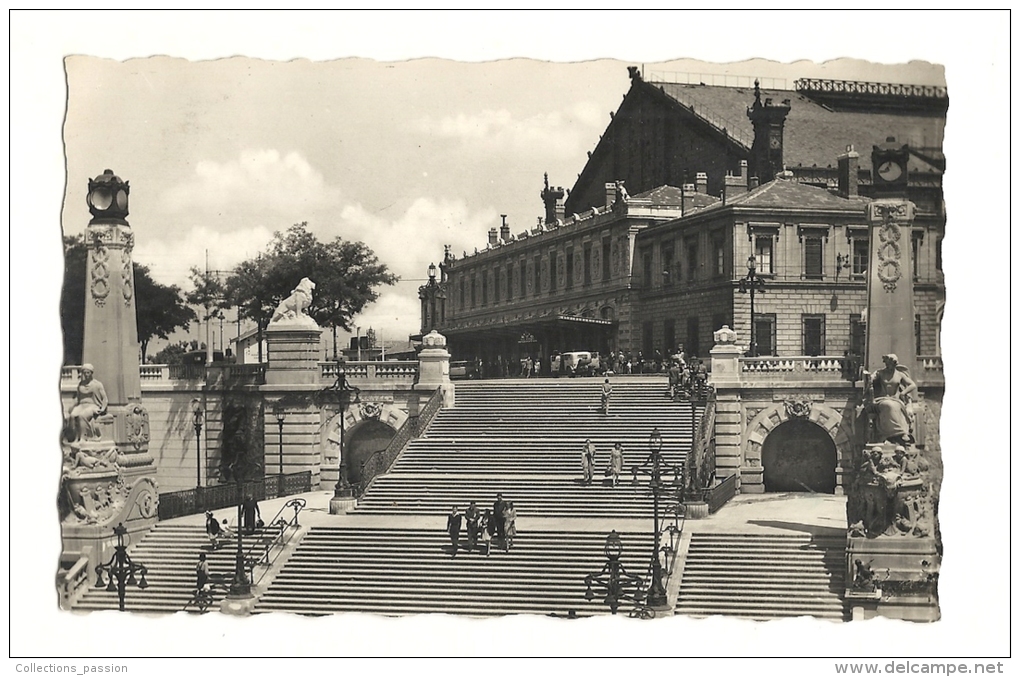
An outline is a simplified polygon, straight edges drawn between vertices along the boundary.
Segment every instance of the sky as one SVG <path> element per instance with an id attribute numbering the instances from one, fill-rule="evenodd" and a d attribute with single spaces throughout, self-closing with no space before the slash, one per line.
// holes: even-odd
<path id="1" fill-rule="evenodd" d="M 574 63 L 554 63 L 522 58 L 473 63 L 431 58 L 396 63 L 361 59 L 276 61 L 242 57 L 193 61 L 162 56 L 124 61 L 73 55 L 66 60 L 68 103 L 64 131 L 68 181 L 62 221 L 65 234 L 81 233 L 89 218 L 84 198 L 88 179 L 109 168 L 132 184 L 130 222 L 136 234 L 135 261 L 149 265 L 156 280 L 189 288 L 188 271 L 195 265 L 225 271 L 264 250 L 275 232 L 304 220 L 322 241 L 336 237 L 364 241 L 402 281 L 380 289 L 380 298 L 354 321 L 391 341 L 419 331 L 418 288 L 448 243 L 457 256 L 485 245 L 488 229 L 499 225 L 505 213 L 515 234 L 531 227 L 544 211 L 539 195 L 546 172 L 552 185 L 571 186 L 629 88 L 628 61 L 604 59 Z M 806 60 L 786 65 L 760 59 L 723 65 L 689 60 L 642 64 L 645 73 L 706 74 L 766 78 L 770 85 L 791 87 L 798 76 L 945 85 L 943 66 L 920 62 L 888 66 L 849 58 L 818 65 Z"/>
<path id="2" fill-rule="evenodd" d="M 788 656 L 1004 656 L 1010 653 L 1010 615 L 1020 587 L 1007 585 L 1015 564 L 1009 488 L 1020 480 L 1010 460 L 1010 433 L 1017 415 L 1009 406 L 1013 344 L 1011 260 L 1020 256 L 1009 233 L 1011 180 L 1009 15 L 974 12 L 626 12 L 479 13 L 299 13 L 13 12 L 10 21 L 10 290 L 0 341 L 9 356 L 9 455 L 11 656 L 231 656 L 231 668 L 254 677 L 293 667 L 274 661 L 243 660 L 250 655 L 484 655 L 502 648 L 517 655 L 621 655 L 768 656 L 772 659 L 641 663 L 636 668 L 799 675 L 832 674 L 831 661 Z M 419 278 L 446 240 L 461 250 L 480 245 L 502 212 L 521 230 L 540 214 L 541 175 L 569 187 L 628 86 L 625 66 L 686 58 L 725 63 L 763 57 L 785 65 L 852 57 L 893 65 L 917 60 L 943 65 L 951 101 L 945 138 L 948 223 L 944 252 L 947 292 L 943 350 L 948 386 L 940 430 L 946 466 L 940 517 L 946 549 L 940 584 L 942 621 L 927 625 L 875 621 L 837 625 L 801 619 L 754 625 L 718 620 L 615 624 L 611 618 L 562 625 L 528 617 L 481 623 L 432 617 L 382 620 L 363 617 L 230 619 L 221 617 L 148 619 L 59 613 L 52 580 L 60 544 L 53 497 L 60 466 L 59 429 L 61 230 L 80 233 L 89 219 L 83 198 L 88 178 L 110 167 L 132 183 L 131 223 L 138 236 L 136 255 L 162 280 L 174 282 L 190 265 L 203 265 L 206 245 L 217 268 L 260 248 L 273 230 L 306 219 L 318 235 L 362 236 L 400 275 Z M 502 659 L 450 666 L 497 675 L 570 670 L 568 664 L 515 663 Z M 522 71 L 509 79 L 479 74 L 491 62 L 516 56 L 567 65 Z M 315 76 L 279 75 L 293 58 L 325 63 L 350 56 L 356 68 Z M 158 79 L 131 59 L 158 53 L 199 62 Z M 417 326 L 417 311 L 397 294 L 372 322 Z M 228 76 L 196 71 L 238 54 L 279 62 L 259 70 L 249 62 Z M 131 673 L 161 675 L 203 664 L 131 660 Z M 343 666 L 303 663 L 295 667 L 406 671 L 415 664 L 366 665 L 345 659 Z M 471 64 L 422 74 L 422 57 L 438 57 Z M 593 674 L 624 671 L 632 664 L 595 660 L 578 667 Z M 92 83 L 69 81 L 69 54 L 91 68 Z M 93 116 L 104 132 L 80 126 L 71 133 L 72 113 Z M 592 77 L 564 75 L 575 66 Z"/>

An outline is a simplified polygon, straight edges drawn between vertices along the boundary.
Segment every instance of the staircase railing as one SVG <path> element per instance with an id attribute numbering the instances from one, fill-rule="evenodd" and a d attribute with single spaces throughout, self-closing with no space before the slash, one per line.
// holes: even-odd
<path id="1" fill-rule="evenodd" d="M 714 513 L 720 509 L 726 503 L 735 496 L 736 492 L 738 475 L 734 473 L 706 492 L 708 505 L 710 514 Z"/>
<path id="2" fill-rule="evenodd" d="M 306 499 L 296 498 L 286 502 L 270 522 L 268 526 L 275 526 L 280 527 L 274 538 L 260 547 L 258 541 L 251 546 L 245 556 L 245 562 L 253 585 L 257 585 L 270 569 L 272 565 L 299 527 L 299 514 L 306 506 Z M 266 567 L 257 581 L 254 577 L 254 569 L 259 566 Z M 293 509 L 293 515 L 289 520 L 283 517 L 283 512 L 288 509 Z"/>
<path id="3" fill-rule="evenodd" d="M 409 417 L 393 437 L 385 449 L 379 450 L 370 455 L 361 465 L 361 480 L 356 488 L 359 496 L 367 491 L 376 477 L 386 472 L 409 442 L 422 434 L 442 407 L 443 399 L 443 392 L 437 388 L 416 417 Z"/>
<path id="4" fill-rule="evenodd" d="M 87 589 L 89 581 L 89 560 L 87 556 L 81 556 L 68 570 L 57 572 L 57 585 L 60 596 L 60 606 L 64 609 L 70 609 Z"/>
<path id="5" fill-rule="evenodd" d="M 698 423 L 691 451 L 687 458 L 685 470 L 686 478 L 684 496 L 685 501 L 691 501 L 702 502 L 706 500 L 705 494 L 713 484 L 715 472 L 715 449 L 714 438 L 716 407 L 715 397 L 711 397 L 707 402 Z"/>
<path id="6" fill-rule="evenodd" d="M 261 500 L 311 491 L 311 470 L 282 475 L 268 475 L 261 479 L 240 483 L 228 483 L 159 494 L 158 514 L 160 521 L 186 515 L 199 514 L 206 511 L 220 509 L 237 505 L 247 496 Z"/>

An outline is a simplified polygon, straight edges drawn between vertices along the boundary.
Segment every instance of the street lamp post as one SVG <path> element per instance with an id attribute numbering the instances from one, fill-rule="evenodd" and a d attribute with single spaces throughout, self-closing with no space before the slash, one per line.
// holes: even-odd
<path id="1" fill-rule="evenodd" d="M 204 413 L 199 399 L 195 398 L 191 402 L 193 414 L 193 423 L 195 432 L 196 448 L 196 488 L 200 489 L 202 485 L 201 478 L 202 461 L 201 452 L 201 433 L 203 425 L 203 419 Z"/>
<path id="2" fill-rule="evenodd" d="M 334 499 L 347 499 L 353 497 L 353 491 L 348 479 L 346 463 L 344 422 L 345 414 L 350 403 L 359 401 L 358 396 L 359 390 L 349 385 L 346 378 L 346 373 L 343 362 L 338 360 L 336 364 L 337 378 L 331 389 L 337 393 L 339 413 L 338 421 L 339 433 L 339 458 L 338 479 L 334 492 Z"/>
<path id="3" fill-rule="evenodd" d="M 278 488 L 278 493 L 282 492 L 282 484 L 284 471 L 283 466 L 283 430 L 285 419 L 285 409 L 278 401 L 274 406 L 273 410 L 278 426 L 278 440 L 279 462 L 278 470 L 280 486 Z"/>
<path id="4" fill-rule="evenodd" d="M 237 536 L 234 577 L 228 591 L 228 597 L 233 599 L 246 598 L 251 596 L 250 582 L 247 577 L 243 547 L 243 530 L 242 525 L 244 504 L 246 499 L 242 492 L 242 481 L 239 475 L 235 477 L 238 489 L 237 495 L 238 499 L 237 518 L 235 531 Z"/>
<path id="5" fill-rule="evenodd" d="M 739 292 L 750 294 L 750 357 L 758 357 L 757 341 L 755 323 L 755 293 L 765 293 L 765 286 L 764 279 L 758 274 L 756 268 L 757 264 L 754 253 L 747 258 L 747 275 L 739 280 Z"/>
<path id="6" fill-rule="evenodd" d="M 605 591 L 604 602 L 609 605 L 612 614 L 616 615 L 621 600 L 639 602 L 644 598 L 643 588 L 644 582 L 640 577 L 629 573 L 619 560 L 622 553 L 622 542 L 618 533 L 614 530 L 607 536 L 604 548 L 607 561 L 598 574 L 588 574 L 585 578 L 586 588 L 585 597 L 589 602 L 594 600 L 596 595 L 592 588 L 593 584 Z"/>
<path id="7" fill-rule="evenodd" d="M 142 564 L 134 562 L 128 554 L 125 539 L 128 531 L 121 522 L 113 530 L 117 538 L 117 543 L 114 553 L 108 562 L 96 566 L 96 580 L 95 587 L 118 592 L 119 611 L 125 611 L 125 597 L 127 585 L 134 585 L 143 590 L 149 586 L 145 578 L 148 568 Z M 102 576 L 105 571 L 109 580 L 108 584 L 104 584 Z M 142 577 L 136 582 L 136 573 Z"/>
<path id="8" fill-rule="evenodd" d="M 650 564 L 651 578 L 647 594 L 647 606 L 654 608 L 664 608 L 669 606 L 667 595 L 662 579 L 662 566 L 660 560 L 661 541 L 659 511 L 660 505 L 660 495 L 669 489 L 675 491 L 682 486 L 680 466 L 673 466 L 674 479 L 671 488 L 663 482 L 662 436 L 658 429 L 654 428 L 649 437 L 649 455 L 641 465 L 632 467 L 633 481 L 636 485 L 638 473 L 649 475 L 649 485 L 653 499 L 653 519 L 654 541 L 652 556 Z"/>

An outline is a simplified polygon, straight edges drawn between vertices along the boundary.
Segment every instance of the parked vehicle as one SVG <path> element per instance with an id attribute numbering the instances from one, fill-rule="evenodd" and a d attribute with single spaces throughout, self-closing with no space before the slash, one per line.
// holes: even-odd
<path id="1" fill-rule="evenodd" d="M 451 380 L 477 379 L 479 376 L 476 361 L 450 361 L 450 376 Z"/>
<path id="2" fill-rule="evenodd" d="M 573 351 L 554 356 L 552 360 L 552 373 L 557 375 L 576 376 L 589 376 L 599 373 L 600 365 L 598 355 L 587 351 Z"/>

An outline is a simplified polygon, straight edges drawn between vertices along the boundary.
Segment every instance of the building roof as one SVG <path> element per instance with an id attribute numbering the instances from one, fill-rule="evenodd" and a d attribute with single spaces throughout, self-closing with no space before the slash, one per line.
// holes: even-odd
<path id="1" fill-rule="evenodd" d="M 671 206 L 682 206 L 683 194 L 683 190 L 677 187 L 668 185 L 662 185 L 660 186 L 633 196 L 633 198 L 644 199 L 650 200 L 654 205 Z"/>
<path id="2" fill-rule="evenodd" d="M 725 206 L 736 206 L 766 209 L 796 209 L 842 210 L 853 212 L 863 211 L 865 204 L 871 200 L 865 197 L 858 197 L 850 199 L 838 196 L 825 189 L 782 178 L 778 178 L 728 201 Z M 719 204 L 719 209 L 725 205 Z"/>
<path id="3" fill-rule="evenodd" d="M 942 148 L 945 124 L 945 116 L 911 112 L 837 111 L 822 105 L 793 90 L 771 90 L 761 89 L 761 99 L 771 98 L 776 104 L 789 98 L 791 109 L 786 119 L 784 134 L 784 160 L 787 167 L 836 167 L 836 157 L 844 152 L 847 145 L 853 145 L 866 165 L 873 145 L 883 143 L 888 136 L 894 136 L 897 142 L 907 144 L 935 162 L 944 163 Z M 714 126 L 726 129 L 730 137 L 750 149 L 753 138 L 753 127 L 745 112 L 754 100 L 754 88 L 647 82 Z M 914 156 L 911 170 L 938 171 L 936 167 Z"/>

